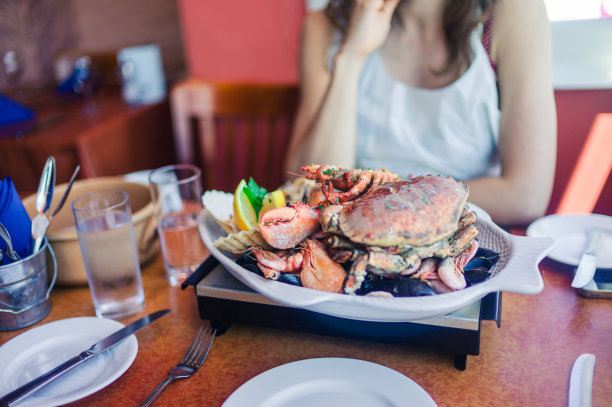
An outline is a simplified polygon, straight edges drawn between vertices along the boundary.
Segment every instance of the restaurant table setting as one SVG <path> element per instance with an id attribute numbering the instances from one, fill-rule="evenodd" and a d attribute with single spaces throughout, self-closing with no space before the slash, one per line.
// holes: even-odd
<path id="1" fill-rule="evenodd" d="M 601 348 L 612 326 L 601 318 L 602 326 L 574 331 L 553 312 L 571 309 L 571 301 L 589 312 L 572 317 L 579 328 L 590 318 L 612 312 L 609 302 L 567 296 L 593 285 L 605 292 L 604 273 L 609 265 L 610 218 L 599 215 L 560 218 L 546 217 L 534 222 L 525 233 L 512 234 L 496 225 L 485 211 L 470 203 L 470 209 L 476 213 L 480 247 L 497 255 L 486 280 L 449 293 L 416 297 L 391 298 L 323 292 L 267 279 L 245 268 L 239 256 L 215 248 L 215 241 L 227 234 L 202 203 L 200 169 L 192 166 L 175 165 L 145 172 L 151 199 L 151 220 L 142 229 L 154 227 L 161 240 L 161 253 L 143 263 L 139 258 L 131 196 L 118 189 L 105 189 L 68 197 L 70 185 L 63 195 L 73 217 L 87 276 L 86 284 L 53 285 L 58 271 L 47 270 L 47 263 L 57 265 L 49 240 L 43 237 L 38 255 L 30 253 L 37 239 L 31 233 L 31 216 L 56 214 L 49 202 L 29 216 L 9 179 L 0 185 L 0 222 L 7 226 L 17 256 L 44 258 L 48 309 L 42 317 L 0 334 L 0 405 L 149 405 L 156 402 L 161 405 L 286 406 L 373 406 L 500 405 L 588 405 L 612 395 L 612 356 Z M 597 268 L 590 282 L 574 291 L 570 270 L 579 267 L 589 231 L 594 228 L 600 233 L 591 251 Z M 470 333 L 477 346 L 467 354 L 478 356 L 470 368 L 449 365 L 445 354 L 461 353 L 459 344 L 437 346 L 427 341 L 454 342 L 462 330 Z M 54 380 L 36 390 L 31 382 L 39 383 L 50 376 Z M 2 262 L 11 262 L 6 238 Z M 144 330 L 145 326 L 173 310 L 171 315 Z M 360 334 L 348 335 L 338 327 L 343 325 Z M 565 239 L 574 241 L 561 251 Z M 494 319 L 497 328 L 484 322 Z M 169 387 L 170 381 L 186 378 Z M 5 203 L 10 196 L 13 208 Z M 22 219 L 14 232 L 16 219 Z"/>
<path id="2" fill-rule="evenodd" d="M 573 267 L 575 271 L 571 286 L 577 289 L 579 295 L 591 298 L 612 298 L 612 217 L 600 214 L 555 214 L 541 218 L 530 224 L 526 231 L 526 236 L 537 237 L 552 237 L 555 241 L 555 246 L 548 255 L 551 260 Z"/>

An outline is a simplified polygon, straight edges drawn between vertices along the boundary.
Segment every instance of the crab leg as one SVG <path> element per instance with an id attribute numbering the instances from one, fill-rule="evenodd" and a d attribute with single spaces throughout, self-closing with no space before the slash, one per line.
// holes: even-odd
<path id="1" fill-rule="evenodd" d="M 456 234 L 449 239 L 450 246 L 452 251 L 451 255 L 454 256 L 463 252 L 471 247 L 476 240 L 476 238 L 478 235 L 478 230 L 475 223 L 469 223 L 463 228 L 458 230 Z"/>
<path id="2" fill-rule="evenodd" d="M 366 265 L 367 267 L 367 255 L 365 254 L 357 258 L 353 263 L 350 269 L 344 288 L 344 293 L 354 295 L 361 286 L 367 274 Z"/>
<path id="3" fill-rule="evenodd" d="M 353 199 L 360 195 L 369 185 L 373 178 L 371 170 L 362 172 L 357 181 L 348 191 L 339 193 L 335 192 L 331 180 L 323 183 L 322 190 L 329 203 L 336 204 L 344 203 Z"/>
<path id="4" fill-rule="evenodd" d="M 420 258 L 416 256 L 406 256 L 390 254 L 383 252 L 369 252 L 367 258 L 367 269 L 376 274 L 381 275 L 396 274 L 407 275 L 416 272 L 421 262 Z"/>
<path id="5" fill-rule="evenodd" d="M 364 192 L 370 185 L 375 186 L 384 183 L 400 180 L 400 178 L 396 173 L 385 170 L 363 170 L 357 169 L 347 170 L 340 167 L 336 167 L 327 165 L 312 165 L 302 167 L 301 170 L 307 173 L 303 176 L 308 179 L 312 179 L 323 183 L 322 189 L 329 203 L 334 204 L 344 203 L 355 198 Z M 334 188 L 338 189 L 345 192 L 339 193 L 335 192 Z"/>
<path id="6" fill-rule="evenodd" d="M 453 258 L 455 263 L 460 270 L 463 270 L 467 264 L 475 255 L 478 249 L 478 242 L 474 240 L 470 247 Z"/>
<path id="7" fill-rule="evenodd" d="M 326 165 L 318 165 L 313 164 L 301 167 L 301 170 L 307 174 L 299 175 L 309 179 L 322 182 L 329 181 L 337 188 L 343 190 L 349 189 L 353 183 L 352 177 L 355 171 L 355 170 L 347 171 L 338 167 Z"/>

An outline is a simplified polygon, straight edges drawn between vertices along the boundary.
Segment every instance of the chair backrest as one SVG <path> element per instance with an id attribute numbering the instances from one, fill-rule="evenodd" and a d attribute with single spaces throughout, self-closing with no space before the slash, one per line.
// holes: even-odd
<path id="1" fill-rule="evenodd" d="M 171 92 L 171 102 L 177 158 L 180 163 L 193 163 L 202 167 L 204 184 L 205 189 L 214 189 L 232 192 L 240 180 L 252 177 L 259 185 L 271 190 L 279 186 L 283 180 L 283 163 L 290 136 L 299 94 L 297 85 L 228 83 L 219 83 L 190 79 L 176 85 Z"/>
<path id="2" fill-rule="evenodd" d="M 561 197 L 556 213 L 592 213 L 612 170 L 612 113 L 601 113 L 596 115 L 594 122 L 579 156 L 566 187 Z"/>

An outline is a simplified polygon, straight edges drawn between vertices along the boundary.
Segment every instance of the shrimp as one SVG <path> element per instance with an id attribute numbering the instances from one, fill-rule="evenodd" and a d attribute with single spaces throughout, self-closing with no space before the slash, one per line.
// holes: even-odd
<path id="1" fill-rule="evenodd" d="M 346 277 L 346 273 L 340 264 L 332 260 L 327 253 L 322 243 L 313 239 L 308 239 L 305 243 L 305 247 L 303 251 L 304 259 L 301 274 L 300 274 L 302 286 L 323 291 L 342 293 L 342 287 Z"/>
<path id="2" fill-rule="evenodd" d="M 466 281 L 464 277 L 463 272 L 460 270 L 452 259 L 447 257 L 441 260 L 437 270 L 440 278 L 444 284 L 453 290 L 457 290 L 462 289 L 466 287 Z"/>

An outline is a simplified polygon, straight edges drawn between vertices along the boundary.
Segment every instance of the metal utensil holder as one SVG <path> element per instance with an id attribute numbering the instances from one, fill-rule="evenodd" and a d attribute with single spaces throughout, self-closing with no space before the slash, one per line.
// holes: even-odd
<path id="1" fill-rule="evenodd" d="M 51 246 L 45 238 L 42 248 L 37 252 L 19 261 L 0 267 L 0 331 L 19 329 L 32 325 L 47 316 L 50 311 L 51 305 L 49 299 L 50 293 L 55 284 L 57 276 L 57 261 Z M 44 286 L 48 282 L 47 251 L 51 257 L 53 265 L 53 274 L 46 290 Z M 44 259 L 39 258 L 44 255 Z M 44 291 L 44 295 L 40 295 Z"/>

